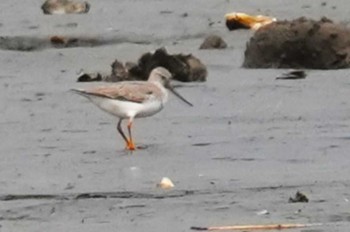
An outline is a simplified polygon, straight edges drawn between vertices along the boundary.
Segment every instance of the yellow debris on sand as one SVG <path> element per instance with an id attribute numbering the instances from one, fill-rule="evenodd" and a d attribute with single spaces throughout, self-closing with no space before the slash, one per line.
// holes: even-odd
<path id="1" fill-rule="evenodd" d="M 227 26 L 229 30 L 244 29 L 251 29 L 256 30 L 260 28 L 273 22 L 277 21 L 277 19 L 272 17 L 262 15 L 258 15 L 254 16 L 255 15 L 249 15 L 245 13 L 233 12 L 234 13 L 229 13 L 225 15 L 226 22 L 226 26 Z"/>

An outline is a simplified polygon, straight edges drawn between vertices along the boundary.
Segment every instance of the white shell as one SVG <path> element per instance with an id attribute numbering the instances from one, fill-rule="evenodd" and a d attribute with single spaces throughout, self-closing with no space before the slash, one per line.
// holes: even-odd
<path id="1" fill-rule="evenodd" d="M 157 187 L 164 189 L 170 189 L 174 187 L 174 185 L 172 181 L 167 177 L 163 177 L 160 182 L 160 183 L 157 184 Z"/>

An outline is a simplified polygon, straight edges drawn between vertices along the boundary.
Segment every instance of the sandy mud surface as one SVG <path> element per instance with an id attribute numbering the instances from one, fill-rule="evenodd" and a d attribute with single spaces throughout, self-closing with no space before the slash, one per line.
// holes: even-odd
<path id="1" fill-rule="evenodd" d="M 338 231 L 347 232 L 350 225 L 350 173 L 349 169 L 350 115 L 350 83 L 349 70 L 336 70 L 332 71 L 308 70 L 306 80 L 275 80 L 277 76 L 288 70 L 266 69 L 245 69 L 241 67 L 246 43 L 253 31 L 228 31 L 224 24 L 224 14 L 233 11 L 271 15 L 285 20 L 305 16 L 319 19 L 322 15 L 346 24 L 349 20 L 347 1 L 279 1 L 275 0 L 233 1 L 216 0 L 170 1 L 140 1 L 89 0 L 92 9 L 85 15 L 44 15 L 40 8 L 42 1 L 21 1 L 3 0 L 0 4 L 0 32 L 3 37 L 33 38 L 36 45 L 24 50 L 0 48 L 0 231 L 85 231 L 153 231 L 189 231 L 191 226 L 210 226 L 242 224 L 289 223 L 322 223 L 324 225 L 289 231 L 318 232 Z M 136 143 L 147 145 L 147 149 L 137 151 L 131 154 L 124 151 L 123 142 L 116 130 L 116 120 L 98 109 L 85 99 L 71 93 L 68 89 L 100 83 L 76 83 L 79 71 L 92 72 L 110 70 L 110 64 L 117 58 L 124 61 L 135 60 L 142 54 L 164 46 L 172 53 L 192 53 L 208 66 L 208 77 L 205 83 L 177 83 L 179 92 L 195 105 L 190 108 L 172 96 L 162 112 L 150 118 L 136 120 L 134 134 Z M 49 47 L 44 41 L 54 35 L 62 35 L 94 37 L 108 42 L 92 46 L 61 48 Z M 222 36 L 229 46 L 223 50 L 198 50 L 204 38 L 213 33 Z M 158 189 L 156 185 L 164 175 L 172 179 L 176 187 L 167 191 Z M 298 190 L 309 197 L 309 203 L 287 203 Z"/>

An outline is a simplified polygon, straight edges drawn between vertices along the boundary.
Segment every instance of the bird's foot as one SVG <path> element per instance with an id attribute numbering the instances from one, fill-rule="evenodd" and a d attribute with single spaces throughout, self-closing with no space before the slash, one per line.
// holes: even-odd
<path id="1" fill-rule="evenodd" d="M 136 147 L 132 140 L 128 140 L 127 144 L 126 145 L 126 149 L 132 151 L 133 151 L 137 148 Z"/>

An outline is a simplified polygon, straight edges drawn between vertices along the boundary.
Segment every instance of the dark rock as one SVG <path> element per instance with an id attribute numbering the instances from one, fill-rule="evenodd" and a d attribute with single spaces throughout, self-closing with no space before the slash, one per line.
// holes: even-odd
<path id="1" fill-rule="evenodd" d="M 247 44 L 243 66 L 247 68 L 294 68 L 298 69 L 302 68 L 315 69 L 333 69 L 348 68 L 350 65 L 350 30 L 343 25 L 337 24 L 326 18 L 317 21 L 304 18 L 300 18 L 292 21 L 282 21 L 274 22 L 259 29 L 250 40 Z"/>
<path id="2" fill-rule="evenodd" d="M 215 35 L 208 35 L 210 36 L 206 37 L 202 44 L 200 45 L 199 49 L 223 49 L 227 47 L 227 45 L 225 41 L 219 36 Z"/>
<path id="3" fill-rule="evenodd" d="M 288 202 L 291 203 L 295 203 L 302 202 L 306 203 L 309 202 L 309 199 L 302 193 L 298 191 L 297 192 L 295 195 L 295 197 L 290 197 Z"/>

